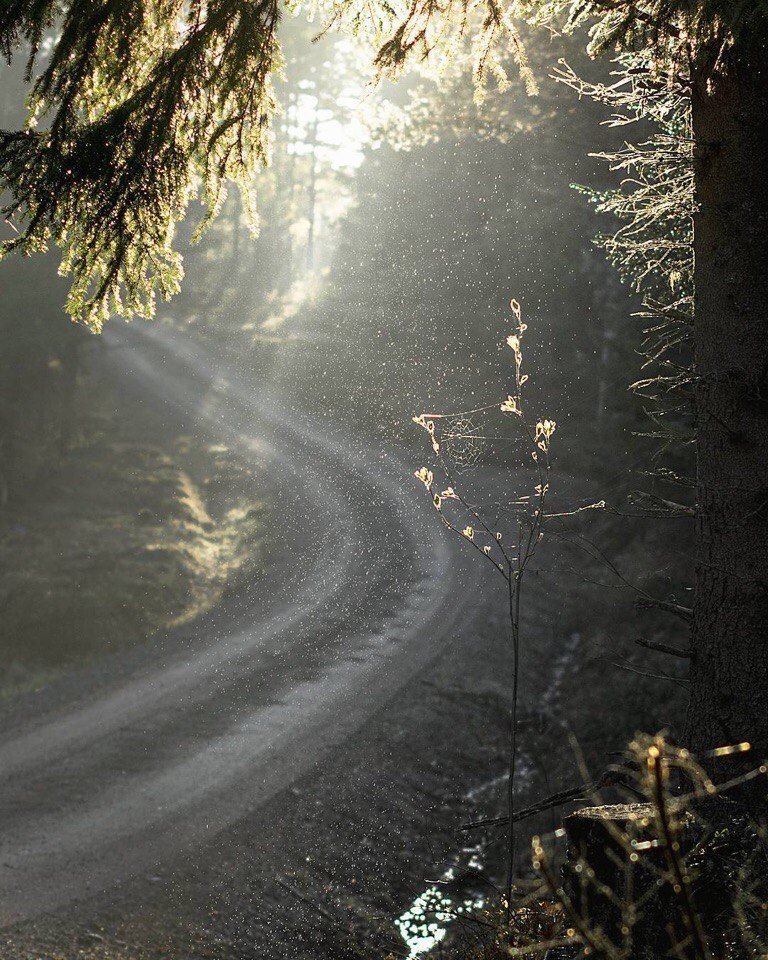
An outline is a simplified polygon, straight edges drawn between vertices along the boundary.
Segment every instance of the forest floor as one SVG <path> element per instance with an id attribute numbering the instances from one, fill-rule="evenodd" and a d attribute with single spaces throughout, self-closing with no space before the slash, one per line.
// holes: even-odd
<path id="1" fill-rule="evenodd" d="M 393 922 L 434 882 L 452 900 L 472 898 L 502 882 L 504 835 L 462 837 L 457 828 L 465 821 L 503 813 L 509 701 L 509 655 L 503 639 L 503 607 L 492 600 L 478 608 L 474 629 L 453 639 L 435 665 L 415 678 L 327 761 L 187 857 L 129 883 L 109 902 L 83 903 L 4 932 L 0 957 L 109 960 L 191 958 L 202 960 L 270 960 L 280 958 L 339 960 L 410 955 Z M 636 618 L 630 599 L 576 580 L 564 585 L 532 585 L 526 606 L 519 801 L 522 805 L 581 780 L 570 737 L 575 738 L 596 773 L 636 730 L 676 723 L 684 698 L 679 680 L 660 682 L 656 668 L 635 660 L 648 677 L 615 666 L 633 651 L 617 637 L 617 623 L 631 627 Z M 527 865 L 529 833 L 550 831 L 563 811 L 537 818 L 519 831 L 520 869 Z M 625 571 L 641 563 L 649 545 L 637 540 L 624 545 L 621 555 Z M 455 880 L 441 884 L 452 866 Z M 439 945 L 429 956 L 441 956 Z"/>
<path id="2" fill-rule="evenodd" d="M 99 656 L 139 644 L 156 633 L 188 621 L 214 606 L 240 579 L 250 577 L 264 560 L 263 489 L 252 465 L 221 444 L 183 433 L 183 425 L 157 415 L 135 397 L 125 397 L 110 410 L 107 391 L 91 380 L 84 385 L 79 434 L 58 465 L 29 488 L 25 497 L 0 513 L 0 697 L 31 690 Z"/>
<path id="3" fill-rule="evenodd" d="M 455 900 L 499 885 L 503 871 L 503 836 L 461 836 L 458 827 L 467 821 L 503 812 L 511 681 L 502 599 L 490 588 L 466 599 L 471 621 L 450 637 L 430 666 L 419 671 L 354 734 L 288 787 L 190 852 L 103 895 L 5 929 L 0 936 L 0 958 L 18 960 L 174 958 L 337 960 L 409 955 L 394 922 L 452 866 L 456 878 L 438 887 Z M 154 421 L 132 400 L 123 434 L 113 425 L 96 436 L 82 466 L 49 481 L 57 501 L 26 520 L 45 560 L 48 578 L 75 564 L 58 592 L 60 597 L 91 578 L 94 616 L 108 616 L 105 591 L 123 562 L 124 590 L 135 590 L 137 601 L 162 623 L 196 615 L 249 575 L 247 563 L 260 562 L 266 517 L 258 513 L 268 485 L 224 449 L 190 440 L 182 430 L 171 429 L 166 412 Z M 633 644 L 635 636 L 668 638 L 668 625 L 649 613 L 639 622 L 630 596 L 594 583 L 601 573 L 557 551 L 530 582 L 524 603 L 523 654 L 518 802 L 523 804 L 579 782 L 581 776 L 571 743 L 578 742 L 593 770 L 598 771 L 637 729 L 653 730 L 678 721 L 685 691 L 680 674 L 663 680 L 670 668 Z M 591 533 L 630 580 L 646 569 L 648 555 L 661 555 L 662 531 L 625 533 L 611 517 L 599 517 Z M 56 523 L 70 509 L 97 528 L 70 558 L 79 534 Z M 154 626 L 126 617 L 122 643 L 138 643 Z M 520 831 L 520 866 L 527 864 L 526 831 L 552 829 L 555 818 L 546 815 Z M 183 586 L 169 590 L 158 574 L 172 563 Z M 99 499 L 112 483 L 120 507 L 99 508 Z M 52 603 L 47 623 L 66 622 Z M 87 660 L 96 647 L 84 645 L 76 655 Z M 32 534 L 5 531 L 21 543 Z M 201 556 L 217 558 L 201 571 Z M 126 559 L 113 560 L 119 542 Z M 19 571 L 36 568 L 14 559 Z"/>

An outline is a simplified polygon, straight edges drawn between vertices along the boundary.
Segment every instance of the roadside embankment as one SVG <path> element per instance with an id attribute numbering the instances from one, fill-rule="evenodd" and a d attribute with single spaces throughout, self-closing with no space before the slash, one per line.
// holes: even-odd
<path id="1" fill-rule="evenodd" d="M 81 386 L 76 428 L 70 448 L 55 469 L 38 477 L 23 494 L 0 511 L 0 697 L 28 690 L 99 656 L 140 643 L 157 632 L 185 622 L 212 607 L 241 578 L 251 576 L 263 562 L 263 490 L 255 466 L 221 443 L 188 429 L 179 417 L 153 412 L 134 395 L 118 396 L 96 360 Z"/>

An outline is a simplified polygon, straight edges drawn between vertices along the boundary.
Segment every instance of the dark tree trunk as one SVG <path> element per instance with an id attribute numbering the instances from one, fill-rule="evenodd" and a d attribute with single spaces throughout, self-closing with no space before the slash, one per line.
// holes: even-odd
<path id="1" fill-rule="evenodd" d="M 691 745 L 700 751 L 728 743 L 751 741 L 753 763 L 768 756 L 768 45 L 765 31 L 757 30 L 735 50 L 728 70 L 708 84 L 706 68 L 694 80 L 693 105 L 698 210 L 695 226 L 695 354 L 697 374 L 697 569 L 688 735 Z"/>

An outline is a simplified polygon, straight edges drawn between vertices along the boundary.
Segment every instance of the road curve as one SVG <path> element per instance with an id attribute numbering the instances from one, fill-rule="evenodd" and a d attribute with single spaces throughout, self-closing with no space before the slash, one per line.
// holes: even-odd
<path id="1" fill-rule="evenodd" d="M 473 615 L 466 598 L 479 595 L 480 570 L 465 559 L 424 507 L 406 465 L 287 410 L 285 404 L 212 361 L 200 347 L 158 327 L 110 336 L 115 376 L 128 387 L 190 413 L 208 433 L 267 463 L 278 497 L 272 519 L 281 532 L 279 558 L 261 578 L 190 628 L 178 630 L 152 650 L 110 670 L 84 671 L 82 677 L 40 692 L 34 702 L 5 712 L 0 750 L 0 923 L 8 925 L 86 897 L 99 896 L 139 872 L 149 870 L 261 804 L 317 764 L 439 653 L 443 643 Z"/>

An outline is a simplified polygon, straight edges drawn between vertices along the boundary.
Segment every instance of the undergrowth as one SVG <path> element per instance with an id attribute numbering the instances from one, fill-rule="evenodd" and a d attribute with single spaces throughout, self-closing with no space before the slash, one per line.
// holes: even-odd
<path id="1" fill-rule="evenodd" d="M 28 497 L 0 512 L 0 651 L 0 696 L 33 688 L 71 668 L 105 653 L 130 647 L 152 635 L 188 621 L 211 607 L 237 578 L 251 574 L 262 561 L 263 505 L 251 497 L 256 483 L 249 468 L 229 449 L 183 435 L 174 428 L 164 429 L 148 420 L 129 402 L 118 416 L 105 412 L 88 418 L 88 427 L 58 469 L 37 481 Z"/>
<path id="2" fill-rule="evenodd" d="M 707 770 L 751 749 L 748 742 L 724 746 L 698 761 L 685 749 L 672 745 L 664 735 L 638 735 L 630 743 L 623 757 L 595 782 L 585 782 L 583 793 L 591 805 L 577 809 L 550 836 L 533 836 L 529 871 L 518 879 L 510 902 L 501 890 L 489 897 L 479 910 L 451 912 L 452 907 L 442 907 L 449 932 L 438 955 L 465 960 L 503 960 L 510 957 L 541 956 L 554 960 L 600 957 L 604 960 L 655 960 L 666 956 L 680 960 L 730 960 L 768 957 L 768 840 L 760 798 L 765 796 L 766 764 L 756 760 L 748 772 L 715 784 Z"/>

